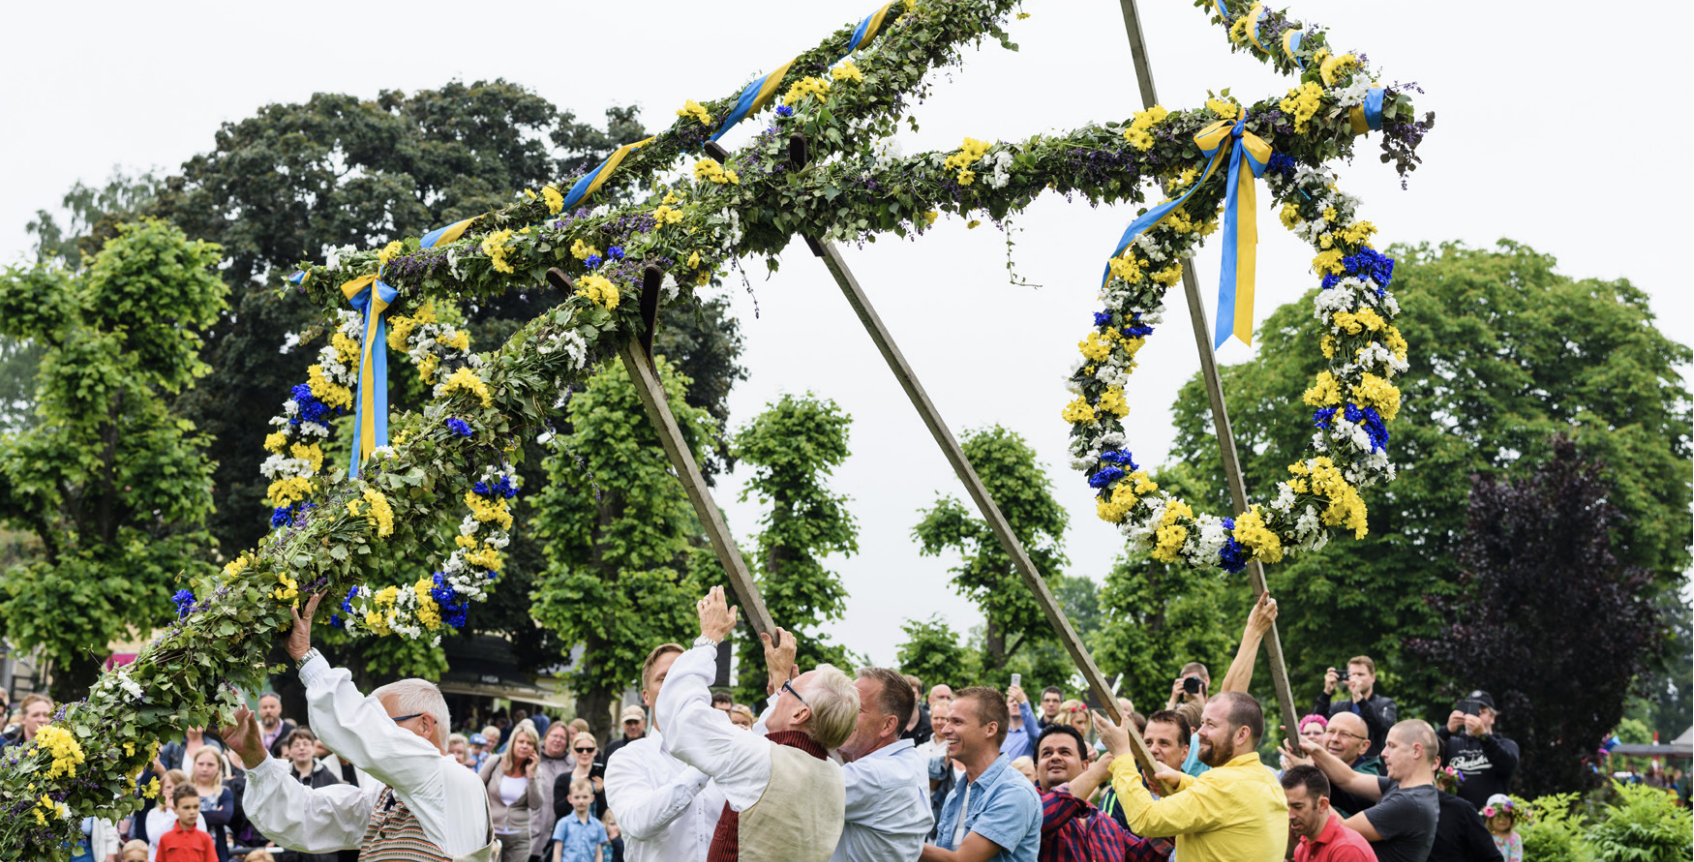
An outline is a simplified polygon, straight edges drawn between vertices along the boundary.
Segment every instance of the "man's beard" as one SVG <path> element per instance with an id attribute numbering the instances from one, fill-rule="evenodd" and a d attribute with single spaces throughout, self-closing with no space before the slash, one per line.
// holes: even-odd
<path id="1" fill-rule="evenodd" d="M 262 717 L 260 720 L 263 727 L 268 730 L 276 727 L 280 722 L 280 717 L 274 716 L 270 717 Z"/>
<path id="2" fill-rule="evenodd" d="M 1214 768 L 1226 764 L 1237 755 L 1231 739 L 1225 739 L 1220 742 L 1212 742 L 1202 739 L 1202 744 L 1199 760 L 1206 765 Z"/>

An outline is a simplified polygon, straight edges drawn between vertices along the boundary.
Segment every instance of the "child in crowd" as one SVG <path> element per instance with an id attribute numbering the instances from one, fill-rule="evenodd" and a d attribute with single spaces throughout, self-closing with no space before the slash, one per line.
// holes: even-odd
<path id="1" fill-rule="evenodd" d="M 1514 830 L 1517 813 L 1513 801 L 1506 794 L 1494 794 L 1489 797 L 1486 805 L 1481 812 L 1486 821 L 1490 833 L 1505 862 L 1523 862 L 1523 850 L 1521 836 Z"/>
<path id="2" fill-rule="evenodd" d="M 602 824 L 605 828 L 608 840 L 600 845 L 598 862 L 624 862 L 624 843 L 613 812 L 607 810 L 602 818 Z"/>
<path id="3" fill-rule="evenodd" d="M 147 861 L 154 862 L 159 859 L 158 852 L 160 838 L 174 828 L 176 817 L 173 806 L 174 794 L 179 787 L 192 787 L 189 776 L 180 769 L 169 769 L 159 779 L 160 783 L 156 807 L 149 810 L 145 816 L 146 835 L 149 847 Z M 199 829 L 205 832 L 206 826 L 202 817 L 196 824 Z"/>
<path id="4" fill-rule="evenodd" d="M 184 782 L 175 788 L 172 799 L 177 823 L 159 839 L 156 856 L 157 862 L 218 862 L 216 849 L 211 837 L 200 825 L 200 809 L 201 801 L 198 790 L 191 784 Z"/>
<path id="5" fill-rule="evenodd" d="M 1010 767 L 1023 775 L 1032 783 L 1037 783 L 1037 772 L 1032 758 L 1027 756 L 1021 756 L 1009 762 Z"/>
<path id="6" fill-rule="evenodd" d="M 121 862 L 148 862 L 150 847 L 147 841 L 135 839 L 124 844 L 121 850 Z"/>
<path id="7" fill-rule="evenodd" d="M 595 799 L 594 785 L 590 779 L 578 778 L 570 782 L 568 800 L 572 808 L 571 813 L 559 819 L 552 836 L 555 846 L 553 862 L 597 862 L 600 845 L 608 841 L 607 830 L 601 822 L 590 816 L 590 809 Z"/>

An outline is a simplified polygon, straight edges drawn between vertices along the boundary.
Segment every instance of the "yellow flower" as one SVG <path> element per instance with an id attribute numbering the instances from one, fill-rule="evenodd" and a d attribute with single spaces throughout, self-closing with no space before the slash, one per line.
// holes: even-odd
<path id="1" fill-rule="evenodd" d="M 1308 81 L 1301 84 L 1299 88 L 1290 90 L 1288 97 L 1281 100 L 1279 106 L 1284 113 L 1295 117 L 1296 132 L 1307 132 L 1309 121 L 1317 114 L 1324 93 L 1322 86 L 1315 82 Z"/>
<path id="2" fill-rule="evenodd" d="M 279 601 L 292 601 L 297 607 L 298 585 L 294 579 L 284 572 L 279 572 L 277 575 L 279 586 L 270 593 L 270 597 Z"/>
<path id="3" fill-rule="evenodd" d="M 549 210 L 550 214 L 556 215 L 560 213 L 563 206 L 564 198 L 560 191 L 553 185 L 548 185 L 543 188 L 542 192 L 543 198 Z"/>
<path id="4" fill-rule="evenodd" d="M 1153 559 L 1163 562 L 1175 562 L 1179 556 L 1188 534 L 1186 527 L 1179 525 L 1159 527 L 1156 532 L 1156 545 L 1151 554 Z"/>
<path id="5" fill-rule="evenodd" d="M 315 364 L 308 367 L 308 382 L 313 393 L 318 399 L 328 406 L 349 409 L 353 406 L 353 392 L 347 387 L 331 382 L 328 378 L 321 364 Z"/>
<path id="6" fill-rule="evenodd" d="M 972 184 L 976 175 L 974 171 L 966 169 L 959 172 L 957 178 L 960 185 L 968 186 Z"/>
<path id="7" fill-rule="evenodd" d="M 393 516 L 393 511 L 385 496 L 377 489 L 369 486 L 365 486 L 362 493 L 363 501 L 369 505 L 370 509 L 366 517 L 369 522 L 377 528 L 378 537 L 385 537 L 391 535 L 394 529 Z"/>
<path id="8" fill-rule="evenodd" d="M 1377 229 L 1370 221 L 1356 223 L 1340 230 L 1341 237 L 1347 242 L 1356 246 L 1366 243 L 1372 235 L 1376 233 Z"/>
<path id="9" fill-rule="evenodd" d="M 1338 76 L 1349 69 L 1358 68 L 1359 64 L 1357 58 L 1351 54 L 1328 57 L 1320 63 L 1320 76 L 1326 86 L 1335 86 L 1338 80 Z"/>
<path id="10" fill-rule="evenodd" d="M 416 606 L 418 620 L 428 631 L 435 631 L 441 626 L 441 619 L 439 607 L 430 591 L 433 586 L 433 579 L 426 576 L 418 580 L 413 587 L 417 602 Z"/>
<path id="11" fill-rule="evenodd" d="M 619 290 L 609 280 L 597 274 L 590 274 L 585 276 L 577 282 L 581 294 L 586 296 L 595 303 L 608 310 L 616 309 L 620 298 Z"/>
<path id="12" fill-rule="evenodd" d="M 591 257 L 598 256 L 599 252 L 597 248 L 584 242 L 582 239 L 578 238 L 573 243 L 571 249 L 571 253 L 573 257 L 579 260 L 585 260 Z"/>
<path id="13" fill-rule="evenodd" d="M 1320 348 L 1325 358 L 1332 359 L 1336 345 L 1333 335 L 1325 334 L 1322 339 L 1320 344 Z"/>
<path id="14" fill-rule="evenodd" d="M 432 353 L 426 355 L 423 360 L 419 363 L 419 374 L 423 381 L 427 383 L 433 383 L 434 377 L 436 371 L 440 360 L 438 356 Z"/>
<path id="15" fill-rule="evenodd" d="M 943 166 L 945 170 L 958 170 L 958 182 L 962 185 L 970 185 L 974 179 L 975 174 L 966 168 L 982 159 L 993 145 L 989 142 L 967 137 L 966 136 L 958 152 L 946 159 Z"/>
<path id="16" fill-rule="evenodd" d="M 384 266 L 394 257 L 400 254 L 404 249 L 404 243 L 401 241 L 392 241 L 385 246 L 378 254 L 379 266 Z"/>
<path id="17" fill-rule="evenodd" d="M 938 218 L 939 212 L 931 210 L 933 211 L 927 211 L 921 215 L 925 219 L 926 225 L 932 226 Z"/>
<path id="18" fill-rule="evenodd" d="M 466 562 L 489 571 L 499 571 L 503 565 L 503 559 L 499 551 L 490 546 L 485 545 L 479 549 L 465 555 Z"/>
<path id="19" fill-rule="evenodd" d="M 1018 20 L 1022 20 L 1030 18 L 1030 13 L 1024 12 L 1019 12 L 1016 16 Z"/>
<path id="20" fill-rule="evenodd" d="M 1112 347 L 1110 338 L 1103 338 L 1097 330 L 1089 333 L 1085 340 L 1078 343 L 1078 347 L 1084 357 L 1094 362 L 1103 362 L 1109 357 Z M 1108 334 L 1115 332 L 1115 330 L 1108 330 Z"/>
<path id="21" fill-rule="evenodd" d="M 1128 413 L 1130 408 L 1123 394 L 1121 387 L 1111 385 L 1101 397 L 1097 407 L 1102 411 L 1111 412 L 1120 419 Z"/>
<path id="22" fill-rule="evenodd" d="M 416 319 L 403 316 L 394 316 L 388 320 L 389 330 L 387 341 L 388 347 L 393 350 L 404 352 L 407 348 L 407 340 L 420 323 Z"/>
<path id="23" fill-rule="evenodd" d="M 717 184 L 739 184 L 738 175 L 733 171 L 724 169 L 716 160 L 709 158 L 703 158 L 696 163 L 694 173 L 696 180 L 705 179 Z"/>
<path id="24" fill-rule="evenodd" d="M 492 265 L 496 271 L 508 273 L 515 273 L 515 268 L 505 259 L 510 250 L 505 243 L 516 233 L 511 229 L 497 230 L 485 236 L 481 244 L 482 251 L 490 257 Z"/>
<path id="25" fill-rule="evenodd" d="M 481 402 L 483 407 L 493 407 L 493 401 L 492 396 L 486 384 L 478 376 L 475 371 L 468 367 L 462 367 L 453 373 L 443 385 L 443 395 L 448 395 L 460 391 L 476 396 Z"/>
<path id="26" fill-rule="evenodd" d="M 1137 491 L 1130 480 L 1139 477 L 1145 480 L 1145 474 L 1139 472 L 1113 486 L 1109 499 L 1103 498 L 1097 500 L 1097 516 L 1109 522 L 1120 523 L 1135 506 L 1138 502 Z"/>
<path id="27" fill-rule="evenodd" d="M 274 508 L 286 507 L 309 496 L 315 490 L 311 479 L 304 477 L 290 477 L 274 481 L 267 490 L 267 503 Z"/>
<path id="28" fill-rule="evenodd" d="M 223 572 L 224 579 L 234 579 L 244 572 L 251 564 L 253 560 L 249 553 L 243 552 L 242 554 L 225 565 Z"/>
<path id="29" fill-rule="evenodd" d="M 276 453 L 281 453 L 287 445 L 287 436 L 281 432 L 277 432 L 266 435 L 263 449 Z"/>
<path id="30" fill-rule="evenodd" d="M 1167 193 L 1173 195 L 1186 187 L 1201 176 L 1200 170 L 1190 166 L 1179 173 L 1168 185 L 1166 189 Z"/>
<path id="31" fill-rule="evenodd" d="M 52 764 L 45 778 L 76 777 L 76 765 L 84 763 L 84 752 L 72 733 L 59 725 L 48 724 L 37 730 L 35 740 L 38 747 L 49 753 L 52 758 Z"/>
<path id="32" fill-rule="evenodd" d="M 683 217 L 681 212 L 667 205 L 661 205 L 652 213 L 656 223 L 656 228 L 661 228 L 668 224 L 673 224 L 680 223 Z"/>
<path id="33" fill-rule="evenodd" d="M 701 259 L 698 251 L 692 252 L 687 265 L 692 268 L 700 266 Z"/>
<path id="34" fill-rule="evenodd" d="M 825 98 L 830 87 L 829 82 L 817 77 L 807 77 L 791 87 L 781 100 L 782 105 L 794 105 L 807 96 L 816 97 L 820 102 Z"/>
<path id="35" fill-rule="evenodd" d="M 1232 535 L 1241 544 L 1252 551 L 1253 556 L 1265 563 L 1274 563 L 1282 560 L 1283 552 L 1280 537 L 1268 529 L 1256 504 L 1251 510 L 1235 519 L 1235 525 Z"/>
<path id="36" fill-rule="evenodd" d="M 1317 376 L 1312 387 L 1306 390 L 1303 395 L 1304 403 L 1308 406 L 1319 407 L 1341 405 L 1341 395 L 1338 382 L 1329 371 L 1321 371 Z"/>
<path id="37" fill-rule="evenodd" d="M 1151 276 L 1151 280 L 1167 287 L 1174 286 L 1177 282 L 1181 280 L 1182 272 L 1182 267 L 1180 262 L 1171 265 L 1166 269 L 1155 273 Z"/>
<path id="38" fill-rule="evenodd" d="M 472 517 L 479 522 L 484 523 L 494 522 L 499 524 L 502 529 L 511 529 L 512 517 L 508 509 L 508 502 L 505 497 L 487 498 L 468 490 L 464 497 L 464 502 L 471 510 Z"/>
<path id="39" fill-rule="evenodd" d="M 840 64 L 834 67 L 831 71 L 832 78 L 837 81 L 850 80 L 856 82 L 863 82 L 863 74 L 851 60 L 843 60 Z"/>
<path id="40" fill-rule="evenodd" d="M 1065 407 L 1062 413 L 1062 417 L 1066 422 L 1076 423 L 1091 422 L 1096 420 L 1096 413 L 1083 396 L 1079 396 Z"/>
<path id="41" fill-rule="evenodd" d="M 1361 382 L 1352 388 L 1352 396 L 1355 403 L 1376 409 L 1385 422 L 1392 422 L 1397 415 L 1401 399 L 1400 390 L 1386 379 L 1368 372 L 1363 375 Z"/>
<path id="42" fill-rule="evenodd" d="M 1122 255 L 1109 259 L 1108 266 L 1111 276 L 1133 284 L 1141 278 L 1141 270 L 1139 261 L 1134 257 L 1132 250 L 1126 250 Z"/>
<path id="43" fill-rule="evenodd" d="M 705 108 L 694 100 L 690 99 L 685 101 L 685 105 L 674 113 L 678 116 L 692 116 L 704 125 L 711 126 L 711 116 Z"/>
<path id="44" fill-rule="evenodd" d="M 310 444 L 296 443 L 290 447 L 290 453 L 293 458 L 307 461 L 310 466 L 311 471 L 315 473 L 321 471 L 324 457 L 320 444 L 314 443 Z"/>
<path id="45" fill-rule="evenodd" d="M 342 364 L 351 368 L 357 368 L 361 359 L 361 347 L 359 341 L 338 331 L 331 336 L 331 343 L 336 352 L 337 358 Z"/>
<path id="46" fill-rule="evenodd" d="M 1384 334 L 1384 345 L 1403 363 L 1407 359 L 1408 346 L 1406 341 L 1396 327 L 1391 325 L 1386 327 Z"/>
<path id="47" fill-rule="evenodd" d="M 1340 275 L 1345 274 L 1345 268 L 1342 262 L 1343 254 L 1340 249 L 1330 249 L 1330 250 L 1322 252 L 1313 259 L 1313 271 L 1319 275 L 1329 274 Z"/>
<path id="48" fill-rule="evenodd" d="M 145 798 L 150 799 L 154 799 L 158 797 L 160 790 L 160 777 L 154 776 L 145 786 L 142 791 Z"/>
<path id="49" fill-rule="evenodd" d="M 1205 104 L 1207 108 L 1224 120 L 1232 120 L 1236 119 L 1239 108 L 1231 102 L 1214 97 L 1207 100 Z"/>
<path id="50" fill-rule="evenodd" d="M 469 340 L 468 331 L 455 329 L 446 331 L 439 339 L 439 343 L 458 351 L 469 351 Z"/>
<path id="51" fill-rule="evenodd" d="M 1368 533 L 1367 514 L 1366 508 L 1356 488 L 1347 482 L 1342 473 L 1328 457 L 1320 456 L 1309 461 L 1289 466 L 1290 473 L 1310 476 L 1310 493 L 1324 497 L 1329 501 L 1322 515 L 1322 522 L 1328 526 L 1342 525 L 1353 530 L 1356 538 L 1362 538 Z M 1296 489 L 1304 493 L 1305 487 Z"/>
<path id="52" fill-rule="evenodd" d="M 674 192 L 668 192 L 662 200 L 662 204 L 669 205 L 677 203 L 682 199 Z"/>
<path id="53" fill-rule="evenodd" d="M 1152 128 L 1168 117 L 1168 111 L 1161 106 L 1156 105 L 1149 109 L 1135 113 L 1130 124 L 1125 129 L 1123 133 L 1126 140 L 1137 150 L 1144 151 L 1151 149 L 1155 142 L 1151 134 Z"/>

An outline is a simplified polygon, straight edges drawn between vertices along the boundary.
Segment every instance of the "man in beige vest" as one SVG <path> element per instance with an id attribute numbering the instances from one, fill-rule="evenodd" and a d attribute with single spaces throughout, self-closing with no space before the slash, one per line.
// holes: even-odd
<path id="1" fill-rule="evenodd" d="M 771 672 L 766 691 L 777 698 L 764 717 L 766 736 L 738 729 L 724 712 L 712 708 L 709 686 L 714 677 L 718 643 L 734 628 L 737 612 L 727 606 L 722 587 L 715 587 L 697 604 L 702 635 L 672 665 L 655 707 L 655 721 L 666 730 L 670 754 L 710 776 L 727 801 L 708 853 L 708 862 L 827 862 L 838 843 L 844 825 L 845 785 L 842 768 L 828 758 L 828 752 L 846 742 L 855 729 L 861 703 L 853 681 L 840 670 L 826 664 L 791 679 L 795 646 L 793 635 L 779 628 L 775 642 L 763 635 Z"/>

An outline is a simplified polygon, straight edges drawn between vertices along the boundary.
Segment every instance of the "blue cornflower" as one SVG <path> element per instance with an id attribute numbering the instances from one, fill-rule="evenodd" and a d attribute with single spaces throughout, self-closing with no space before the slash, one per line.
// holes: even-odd
<path id="1" fill-rule="evenodd" d="M 1342 263 L 1349 273 L 1362 277 L 1368 277 L 1376 281 L 1380 289 L 1390 282 L 1395 264 L 1395 260 L 1382 254 L 1371 248 L 1363 247 L 1355 254 L 1342 259 Z"/>
<path id="2" fill-rule="evenodd" d="M 488 485 L 484 482 L 478 481 L 473 486 L 473 492 L 479 496 L 490 497 L 490 491 Z"/>
<path id="3" fill-rule="evenodd" d="M 182 589 L 175 593 L 172 598 L 178 609 L 179 619 L 185 617 L 192 611 L 195 600 L 194 594 L 189 589 Z"/>
<path id="4" fill-rule="evenodd" d="M 461 419 L 454 417 L 450 417 L 444 422 L 451 432 L 462 437 L 468 437 L 472 436 L 473 432 L 469 425 Z"/>
<path id="5" fill-rule="evenodd" d="M 345 625 L 339 614 L 332 614 L 328 624 L 332 627 L 339 629 L 344 629 Z"/>
<path id="6" fill-rule="evenodd" d="M 786 105 L 781 105 L 776 108 L 776 114 L 780 117 L 789 117 L 793 115 L 793 107 Z"/>
<path id="7" fill-rule="evenodd" d="M 608 250 L 608 254 L 614 259 L 621 260 L 624 258 L 624 250 L 619 246 L 611 246 Z"/>
<path id="8" fill-rule="evenodd" d="M 455 629 L 461 629 L 465 624 L 469 603 L 460 599 L 442 572 L 435 572 L 433 578 L 435 586 L 430 589 L 431 596 L 440 607 L 443 622 Z"/>
<path id="9" fill-rule="evenodd" d="M 1088 478 L 1088 482 L 1091 487 L 1103 490 L 1111 484 L 1124 476 L 1124 470 L 1114 466 L 1105 466 Z"/>
<path id="10" fill-rule="evenodd" d="M 1314 426 L 1318 428 L 1329 428 L 1336 410 L 1333 406 L 1328 408 L 1320 408 L 1313 413 Z"/>
<path id="11" fill-rule="evenodd" d="M 1232 537 L 1229 537 L 1219 552 L 1220 564 L 1225 571 L 1232 573 L 1237 573 L 1243 570 L 1247 563 L 1249 556 L 1245 548 Z"/>
<path id="12" fill-rule="evenodd" d="M 358 589 L 356 585 L 355 587 L 350 587 L 346 595 L 341 604 L 342 610 L 350 615 L 354 613 L 351 601 L 358 595 Z"/>
<path id="13" fill-rule="evenodd" d="M 1131 453 L 1119 450 L 1109 450 L 1102 453 L 1099 457 L 1102 462 L 1124 466 L 1131 472 L 1140 469 L 1133 461 Z"/>
<path id="14" fill-rule="evenodd" d="M 1328 289 L 1332 288 L 1339 283 L 1340 277 L 1333 274 L 1324 274 L 1322 281 L 1322 289 Z"/>
<path id="15" fill-rule="evenodd" d="M 585 261 L 585 266 L 590 269 L 596 268 L 603 262 L 603 258 L 598 255 L 590 255 Z"/>
<path id="16" fill-rule="evenodd" d="M 517 493 L 517 489 L 511 485 L 509 476 L 501 476 L 493 490 L 508 499 L 515 497 Z"/>
<path id="17" fill-rule="evenodd" d="M 1112 314 L 1108 311 L 1094 312 L 1094 326 L 1107 326 L 1111 324 L 1112 320 Z"/>
<path id="18" fill-rule="evenodd" d="M 273 529 L 291 524 L 294 511 L 293 506 L 274 507 L 270 521 L 270 525 Z"/>
<path id="19" fill-rule="evenodd" d="M 1266 167 L 1268 171 L 1279 174 L 1285 177 L 1292 177 L 1296 166 L 1295 160 L 1289 155 L 1279 152 L 1273 153 Z"/>

